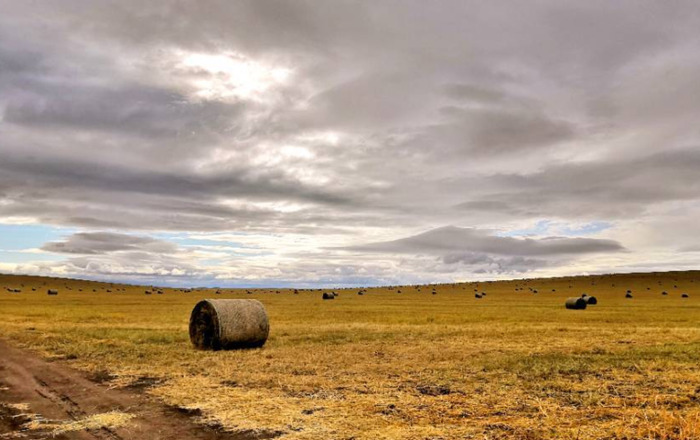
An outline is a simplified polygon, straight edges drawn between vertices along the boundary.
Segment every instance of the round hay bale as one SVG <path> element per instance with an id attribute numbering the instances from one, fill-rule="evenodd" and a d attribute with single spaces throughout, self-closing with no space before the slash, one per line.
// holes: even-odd
<path id="1" fill-rule="evenodd" d="M 587 296 L 582 297 L 586 302 L 589 305 L 597 305 L 597 298 L 593 296 L 585 295 Z"/>
<path id="2" fill-rule="evenodd" d="M 217 350 L 261 347 L 266 341 L 269 334 L 269 320 L 263 305 L 259 300 L 237 299 L 205 299 L 196 304 L 191 314 L 189 326 L 190 339 L 194 346 L 200 349 L 206 349 Z"/>
<path id="3" fill-rule="evenodd" d="M 625 297 L 628 298 L 633 298 L 632 294 L 629 292 L 627 293 L 626 293 Z"/>
<path id="4" fill-rule="evenodd" d="M 686 293 L 684 293 L 680 296 L 683 298 L 689 298 L 689 295 Z"/>
<path id="5" fill-rule="evenodd" d="M 476 300 L 477 299 L 481 299 L 482 297 L 483 296 L 477 293 L 475 295 Z"/>
<path id="6" fill-rule="evenodd" d="M 49 295 L 58 295 L 58 291 L 57 290 L 49 289 L 47 291 L 48 296 Z"/>
<path id="7" fill-rule="evenodd" d="M 663 296 L 667 296 L 668 294 L 668 292 L 664 291 L 661 293 Z"/>
<path id="8" fill-rule="evenodd" d="M 335 297 L 336 296 L 332 293 L 324 292 L 322 296 L 322 299 L 325 300 L 333 300 Z"/>
<path id="9" fill-rule="evenodd" d="M 578 297 L 572 297 L 567 299 L 565 303 L 565 307 L 568 309 L 572 309 L 581 310 L 586 309 L 587 303 L 587 302 L 584 298 Z"/>

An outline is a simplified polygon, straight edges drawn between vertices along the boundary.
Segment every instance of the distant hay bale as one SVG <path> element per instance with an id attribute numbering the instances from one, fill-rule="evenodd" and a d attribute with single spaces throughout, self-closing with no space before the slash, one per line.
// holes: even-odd
<path id="1" fill-rule="evenodd" d="M 48 296 L 49 295 L 58 295 L 58 291 L 57 290 L 49 289 L 47 291 Z"/>
<path id="2" fill-rule="evenodd" d="M 585 294 L 580 297 L 585 300 L 588 305 L 597 305 L 597 299 L 596 297 Z"/>
<path id="3" fill-rule="evenodd" d="M 335 295 L 332 293 L 324 292 L 322 296 L 322 299 L 325 300 L 331 300 L 335 298 Z"/>
<path id="4" fill-rule="evenodd" d="M 269 320 L 263 304 L 259 300 L 241 299 L 205 299 L 196 304 L 191 314 L 189 326 L 190 339 L 194 346 L 200 349 L 209 349 L 213 350 L 261 347 L 267 340 L 269 333 Z"/>
<path id="5" fill-rule="evenodd" d="M 628 291 L 625 296 L 627 298 L 633 298 L 632 294 Z"/>
<path id="6" fill-rule="evenodd" d="M 152 293 L 150 290 L 146 290 L 145 289 L 144 294 L 149 295 L 153 294 Z"/>
<path id="7" fill-rule="evenodd" d="M 668 292 L 664 291 L 660 294 L 662 294 L 664 296 L 668 295 Z"/>
<path id="8" fill-rule="evenodd" d="M 476 299 L 481 299 L 482 297 L 482 295 L 478 293 L 476 293 L 475 296 Z"/>
<path id="9" fill-rule="evenodd" d="M 689 295 L 686 293 L 684 293 L 680 296 L 683 298 L 689 298 Z"/>
<path id="10" fill-rule="evenodd" d="M 587 303 L 587 302 L 584 298 L 578 297 L 572 297 L 567 299 L 565 303 L 565 307 L 568 309 L 572 309 L 581 310 L 586 309 Z"/>

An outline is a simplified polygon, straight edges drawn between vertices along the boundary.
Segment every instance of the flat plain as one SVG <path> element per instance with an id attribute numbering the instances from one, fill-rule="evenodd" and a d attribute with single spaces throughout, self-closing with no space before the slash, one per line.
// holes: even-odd
<path id="1" fill-rule="evenodd" d="M 132 390 L 192 414 L 196 421 L 230 433 L 256 433 L 258 438 L 307 439 L 700 439 L 700 272 L 669 272 L 376 288 L 335 290 L 340 295 L 333 300 L 321 300 L 324 290 L 260 289 L 195 289 L 184 293 L 182 289 L 162 288 L 162 294 L 144 294 L 147 287 L 54 278 L 0 275 L 0 335 L 13 346 L 37 352 L 46 359 L 80 370 L 102 386 Z M 190 311 L 200 299 L 211 298 L 256 298 L 265 304 L 271 323 L 270 338 L 262 349 L 211 352 L 193 349 L 187 332 Z M 599 303 L 584 310 L 565 310 L 564 299 L 584 293 L 596 296 Z M 58 295 L 46 295 L 49 288 L 58 290 Z"/>

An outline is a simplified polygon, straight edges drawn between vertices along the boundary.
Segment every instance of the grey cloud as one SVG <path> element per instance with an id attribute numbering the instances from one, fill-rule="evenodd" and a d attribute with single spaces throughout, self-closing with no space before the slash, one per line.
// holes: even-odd
<path id="1" fill-rule="evenodd" d="M 446 96 L 456 100 L 475 101 L 481 103 L 499 103 L 505 99 L 504 93 L 500 91 L 468 84 L 453 83 L 444 86 L 444 92 Z"/>
<path id="2" fill-rule="evenodd" d="M 98 131 L 132 137 L 139 136 L 169 138 L 187 137 L 191 132 L 200 132 L 200 137 L 210 131 L 221 133 L 228 128 L 241 110 L 241 105 L 230 105 L 211 103 L 196 105 L 187 105 L 183 96 L 173 91 L 140 86 L 118 87 L 32 84 L 23 86 L 22 96 L 10 100 L 6 106 L 4 119 L 8 123 L 26 126 L 30 129 L 39 127 L 43 129 L 52 128 Z"/>
<path id="3" fill-rule="evenodd" d="M 547 147 L 560 142 L 571 140 L 574 136 L 574 130 L 570 124 L 564 121 L 551 119 L 532 110 L 525 112 L 499 111 L 493 110 L 470 110 L 451 107 L 443 108 L 443 112 L 456 117 L 454 121 L 433 128 L 436 138 L 455 146 L 460 150 L 466 153 L 471 152 L 495 154 L 507 153 L 512 154 L 523 148 L 538 148 Z"/>
<path id="4" fill-rule="evenodd" d="M 177 246 L 172 243 L 147 237 L 135 236 L 120 233 L 100 232 L 94 232 L 90 233 L 77 233 L 70 236 L 63 241 L 49 242 L 43 245 L 41 249 L 45 251 L 58 253 L 95 255 L 115 252 L 134 251 L 140 251 L 154 253 L 171 253 L 177 251 Z"/>
<path id="5" fill-rule="evenodd" d="M 316 188 L 291 179 L 277 171 L 268 172 L 248 168 L 232 169 L 205 175 L 186 171 L 179 172 L 142 169 L 120 166 L 113 166 L 76 160 L 69 161 L 59 158 L 44 157 L 40 159 L 19 157 L 7 155 L 1 164 L 0 187 L 15 188 L 17 182 L 24 179 L 24 176 L 33 176 L 32 182 L 27 182 L 26 190 L 32 187 L 46 191 L 59 186 L 64 192 L 68 189 L 84 189 L 88 194 L 92 191 L 101 191 L 111 193 L 128 193 L 152 195 L 189 197 L 194 201 L 215 196 L 247 196 L 264 199 L 306 200 L 320 203 L 339 204 L 348 204 L 352 202 L 350 197 Z M 60 200 L 60 193 L 54 195 Z"/>
<path id="6" fill-rule="evenodd" d="M 522 175 L 496 175 L 482 179 L 484 186 L 496 190 L 478 199 L 462 203 L 458 207 L 468 211 L 475 210 L 505 213 L 511 215 L 544 216 L 550 215 L 573 216 L 587 218 L 604 216 L 610 218 L 638 215 L 654 204 L 679 200 L 700 200 L 700 183 L 697 178 L 697 171 L 700 166 L 700 149 L 694 148 L 671 151 L 639 157 L 587 162 L 578 164 L 561 164 L 537 173 Z"/>
<path id="7" fill-rule="evenodd" d="M 585 238 L 548 237 L 539 239 L 525 238 L 517 238 L 494 235 L 492 231 L 488 231 L 471 228 L 460 228 L 451 226 L 436 229 L 413 236 L 397 240 L 356 246 L 348 249 L 375 252 L 404 253 L 431 253 L 448 254 L 467 251 L 499 255 L 522 256 L 540 256 L 573 255 L 591 253 L 614 252 L 624 251 L 624 247 L 619 243 L 613 240 Z"/>

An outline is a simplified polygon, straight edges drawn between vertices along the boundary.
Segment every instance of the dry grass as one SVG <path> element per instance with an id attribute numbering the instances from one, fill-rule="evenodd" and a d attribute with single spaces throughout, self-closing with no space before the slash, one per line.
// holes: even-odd
<path id="1" fill-rule="evenodd" d="M 109 429 L 115 429 L 127 425 L 131 419 L 135 417 L 134 415 L 117 411 L 113 411 L 108 413 L 94 414 L 77 420 L 55 421 L 49 421 L 41 419 L 36 419 L 26 423 L 23 427 L 31 431 L 41 431 L 46 433 L 50 436 L 56 436 L 71 432 L 90 430 Z"/>
<path id="2" fill-rule="evenodd" d="M 187 330 L 189 314 L 197 300 L 214 297 L 214 290 L 185 293 L 166 288 L 163 295 L 144 295 L 144 288 L 125 288 L 84 282 L 0 276 L 0 287 L 25 285 L 22 294 L 0 293 L 0 332 L 17 343 L 84 369 L 116 386 L 155 384 L 147 391 L 171 405 L 202 410 L 202 421 L 219 424 L 229 430 L 282 431 L 284 439 L 611 439 L 700 439 L 700 280 L 700 272 L 522 281 L 523 291 L 514 291 L 516 282 L 480 283 L 477 290 L 489 293 L 483 299 L 474 299 L 474 285 L 437 286 L 437 295 L 431 295 L 432 288 L 391 290 L 370 288 L 364 296 L 343 290 L 335 301 L 322 301 L 321 292 L 257 291 L 252 296 L 237 290 L 224 290 L 216 298 L 255 298 L 265 303 L 271 322 L 270 339 L 263 349 L 225 352 L 196 351 L 190 345 Z M 582 311 L 564 309 L 564 299 L 585 292 L 597 296 L 599 304 Z M 59 296 L 46 296 L 47 287 L 59 288 Z M 624 299 L 626 289 L 632 289 L 635 299 Z M 682 300 L 680 292 L 689 292 L 690 298 Z M 527 285 L 540 292 L 532 295 Z"/>

